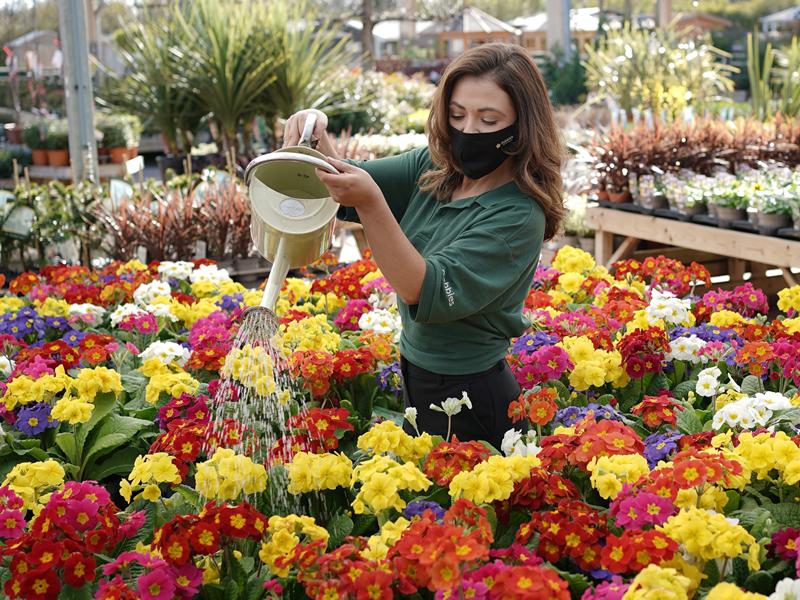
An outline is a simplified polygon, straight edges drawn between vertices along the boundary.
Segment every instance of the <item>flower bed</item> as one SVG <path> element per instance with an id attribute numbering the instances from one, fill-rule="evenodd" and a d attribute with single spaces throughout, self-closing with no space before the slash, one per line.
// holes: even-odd
<path id="1" fill-rule="evenodd" d="M 245 289 L 210 262 L 113 263 L 100 271 L 54 266 L 13 279 L 0 300 L 0 367 L 4 439 L 0 449 L 0 527 L 3 589 L 9 598 L 304 598 L 685 598 L 794 597 L 798 592 L 800 446 L 796 425 L 800 418 L 800 286 L 780 292 L 781 317 L 770 322 L 765 294 L 747 284 L 732 291 L 711 290 L 705 268 L 662 258 L 619 262 L 610 273 L 578 249 L 561 249 L 550 268 L 539 270 L 525 306 L 533 326 L 509 348 L 509 361 L 524 392 L 508 409 L 519 428 L 508 432 L 501 447 L 404 432 L 396 345 L 399 329 L 391 289 L 369 258 L 347 265 L 322 264 L 284 285 L 277 308 L 282 326 L 277 340 L 297 388 L 274 394 L 291 415 L 276 446 L 235 453 L 245 435 L 261 435 L 254 422 L 213 414 L 211 398 L 222 391 L 220 371 L 245 382 L 249 356 L 231 351 L 243 308 L 259 303 L 261 291 Z M 297 510 L 276 515 L 271 483 L 283 479 Z M 442 399 L 442 410 L 452 414 L 471 408 L 467 398 Z M 414 414 L 404 415 L 413 431 Z"/>

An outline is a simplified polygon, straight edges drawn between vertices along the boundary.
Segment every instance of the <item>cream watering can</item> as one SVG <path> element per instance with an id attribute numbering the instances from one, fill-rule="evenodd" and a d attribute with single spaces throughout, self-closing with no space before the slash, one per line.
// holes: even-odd
<path id="1" fill-rule="evenodd" d="M 324 155 L 310 147 L 311 136 L 316 122 L 316 114 L 310 113 L 305 122 L 299 145 L 281 149 L 254 159 L 247 166 L 244 177 L 251 205 L 251 237 L 259 253 L 273 263 L 271 268 L 260 306 L 273 313 L 280 289 L 291 268 L 301 267 L 313 262 L 329 247 L 332 237 L 338 205 L 329 195 L 327 189 L 315 174 L 315 168 L 320 168 L 334 174 L 339 172 L 326 160 Z"/>

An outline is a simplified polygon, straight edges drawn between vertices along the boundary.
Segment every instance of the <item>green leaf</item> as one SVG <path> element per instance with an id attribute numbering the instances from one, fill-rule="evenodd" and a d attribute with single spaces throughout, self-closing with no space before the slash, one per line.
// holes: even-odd
<path id="1" fill-rule="evenodd" d="M 76 449 L 82 456 L 84 452 L 84 446 L 89 435 L 95 427 L 104 417 L 110 413 L 116 404 L 116 396 L 112 393 L 102 393 L 96 395 L 94 402 L 94 409 L 89 421 L 78 426 L 76 430 Z"/>
<path id="2" fill-rule="evenodd" d="M 772 576 L 768 573 L 764 571 L 756 571 L 748 576 L 743 585 L 746 590 L 763 594 L 769 594 L 774 591 L 775 583 Z"/>
<path id="3" fill-rule="evenodd" d="M 755 395 L 757 393 L 763 391 L 763 387 L 760 378 L 754 375 L 747 375 L 743 380 L 741 386 L 741 392 L 749 396 Z"/>
<path id="4" fill-rule="evenodd" d="M 580 597 L 584 591 L 591 586 L 590 580 L 583 574 L 564 571 L 549 564 L 549 566 L 558 573 L 558 575 L 568 583 L 572 597 Z"/>
<path id="5" fill-rule="evenodd" d="M 688 398 L 689 392 L 694 392 L 696 389 L 697 380 L 692 379 L 684 381 L 675 386 L 673 393 L 675 397 L 682 400 L 686 400 Z"/>
<path id="6" fill-rule="evenodd" d="M 58 596 L 58 600 L 91 600 L 92 596 L 91 589 L 91 585 L 87 584 L 77 589 L 69 585 L 64 585 L 61 590 Z"/>
<path id="7" fill-rule="evenodd" d="M 185 501 L 194 507 L 199 510 L 203 505 L 203 501 L 199 493 L 193 489 L 183 484 L 175 487 L 175 491 L 183 497 Z"/>
<path id="8" fill-rule="evenodd" d="M 378 531 L 377 520 L 373 515 L 361 515 L 354 515 L 353 520 L 354 526 L 351 535 L 357 536 L 364 535 L 368 532 Z"/>
<path id="9" fill-rule="evenodd" d="M 84 478 L 94 480 L 99 482 L 113 475 L 125 475 L 129 474 L 137 457 L 141 454 L 140 449 L 133 447 L 128 447 L 119 450 L 113 454 L 104 461 L 87 466 L 83 474 Z"/>
<path id="10" fill-rule="evenodd" d="M 514 542 L 517 531 L 522 524 L 530 520 L 530 515 L 518 510 L 514 510 L 510 515 L 508 524 L 502 524 L 498 525 L 497 535 L 493 546 L 496 548 L 505 548 L 509 546 Z"/>
<path id="11" fill-rule="evenodd" d="M 649 395 L 654 395 L 661 389 L 668 389 L 670 386 L 670 382 L 668 378 L 662 373 L 657 373 L 650 382 L 647 387 L 646 393 Z"/>
<path id="12" fill-rule="evenodd" d="M 89 462 L 128 442 L 145 427 L 152 426 L 152 422 L 125 416 L 114 414 L 108 416 L 93 436 L 88 448 L 84 448 L 84 465 L 89 464 Z"/>
<path id="13" fill-rule="evenodd" d="M 71 432 L 63 432 L 56 434 L 55 440 L 57 445 L 64 453 L 69 462 L 77 465 L 78 459 L 77 454 L 76 437 L 75 433 L 70 431 Z"/>
<path id="14" fill-rule="evenodd" d="M 340 513 L 330 519 L 326 526 L 330 536 L 328 543 L 328 547 L 332 549 L 338 548 L 342 543 L 345 537 L 351 534 L 354 528 L 354 521 L 346 514 Z"/>
<path id="15" fill-rule="evenodd" d="M 396 412 L 379 406 L 374 406 L 373 408 L 372 415 L 380 417 L 392 421 L 399 426 L 402 427 L 404 423 L 404 417 L 403 413 Z"/>
<path id="16" fill-rule="evenodd" d="M 677 425 L 680 432 L 687 434 L 693 434 L 703 431 L 703 423 L 695 409 L 691 406 L 688 406 L 682 410 L 677 411 Z"/>

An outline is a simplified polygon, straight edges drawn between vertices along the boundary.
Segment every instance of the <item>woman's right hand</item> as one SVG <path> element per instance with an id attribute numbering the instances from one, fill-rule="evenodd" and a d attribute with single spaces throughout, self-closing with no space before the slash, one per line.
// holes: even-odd
<path id="1" fill-rule="evenodd" d="M 312 139 L 321 140 L 325 134 L 328 123 L 328 118 L 322 111 L 315 109 L 305 109 L 297 112 L 290 116 L 287 121 L 284 128 L 283 147 L 298 145 L 300 141 L 307 117 L 311 114 L 315 114 L 317 118 L 312 135 Z"/>

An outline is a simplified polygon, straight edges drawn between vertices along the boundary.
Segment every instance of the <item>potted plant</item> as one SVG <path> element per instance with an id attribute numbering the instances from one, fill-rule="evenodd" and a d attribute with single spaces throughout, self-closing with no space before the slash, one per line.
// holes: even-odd
<path id="1" fill-rule="evenodd" d="M 758 207 L 758 211 L 757 222 L 759 229 L 770 232 L 792 225 L 792 206 L 794 202 L 794 198 L 784 194 L 777 194 L 763 198 Z"/>
<path id="2" fill-rule="evenodd" d="M 33 164 L 37 166 L 44 166 L 48 164 L 47 149 L 47 127 L 44 121 L 40 120 L 29 124 L 23 129 L 22 135 L 24 142 L 31 150 Z"/>
<path id="3" fill-rule="evenodd" d="M 126 131 L 126 124 L 119 117 L 113 116 L 107 116 L 98 124 L 98 128 L 102 134 L 102 145 L 106 150 L 110 156 L 113 163 L 124 163 L 128 158 L 128 153 Z"/>
<path id="4" fill-rule="evenodd" d="M 57 167 L 66 166 L 70 164 L 69 149 L 69 140 L 68 129 L 66 121 L 60 120 L 51 124 L 47 131 L 47 156 L 49 165 Z"/>
<path id="5" fill-rule="evenodd" d="M 667 205 L 667 199 L 663 192 L 663 185 L 656 179 L 655 175 L 649 174 L 642 174 L 639 178 L 639 203 L 643 208 L 652 210 L 660 208 L 665 208 Z"/>
<path id="6" fill-rule="evenodd" d="M 749 197 L 746 191 L 742 185 L 738 183 L 731 186 L 722 186 L 714 189 L 711 201 L 716 208 L 716 214 L 720 225 L 725 226 L 729 226 L 732 221 L 743 220 L 747 218 L 747 209 L 749 205 Z"/>
<path id="7" fill-rule="evenodd" d="M 590 253 L 594 254 L 594 243 L 593 230 L 588 227 L 586 223 L 586 217 L 587 199 L 584 195 L 578 194 L 568 194 L 565 199 L 565 205 L 568 211 L 564 223 L 564 236 L 572 245 L 576 241 L 579 246 L 584 250 Z"/>

